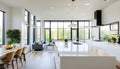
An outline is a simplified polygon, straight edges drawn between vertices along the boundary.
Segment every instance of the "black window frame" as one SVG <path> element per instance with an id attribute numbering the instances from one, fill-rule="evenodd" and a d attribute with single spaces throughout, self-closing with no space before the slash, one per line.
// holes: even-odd
<path id="1" fill-rule="evenodd" d="M 31 44 L 30 43 L 29 39 L 30 41 L 30 12 L 26 9 L 24 10 L 28 13 L 27 18 L 27 23 L 26 21 L 27 25 L 27 45 Z"/>
<path id="2" fill-rule="evenodd" d="M 107 26 L 108 24 L 109 28 L 109 31 L 117 31 L 117 33 L 115 34 L 109 34 L 112 35 L 118 35 L 119 33 L 119 21 L 115 21 L 117 22 L 114 22 L 106 24 L 102 24 L 100 27 L 99 34 L 100 32 L 99 39 L 100 41 L 101 39 L 101 27 L 103 26 Z M 111 25 L 113 25 L 116 24 L 118 25 L 118 30 L 113 30 L 111 29 Z"/>
<path id="3" fill-rule="evenodd" d="M 33 27 L 34 25 L 33 30 L 33 43 L 37 40 L 35 39 L 36 37 L 36 33 L 35 29 L 36 31 L 35 25 L 36 27 L 36 18 L 37 17 L 33 16 Z"/>
<path id="4" fill-rule="evenodd" d="M 0 44 L 1 45 L 5 45 L 5 13 L 7 12 L 0 10 L 1 13 L 2 11 L 3 15 L 3 20 L 2 27 L 3 25 L 2 30 L 2 44 Z"/>
<path id="5" fill-rule="evenodd" d="M 78 31 L 76 33 L 77 34 L 76 37 L 77 37 L 77 41 L 79 40 L 79 34 L 81 34 L 79 33 L 79 22 L 89 22 L 89 27 L 90 27 L 90 20 L 44 20 L 44 22 L 49 22 L 50 23 L 50 27 L 49 28 L 44 28 L 46 30 L 46 29 L 49 29 L 50 31 L 49 31 L 49 38 L 51 40 L 51 38 L 52 36 L 51 36 L 51 22 L 55 22 L 58 23 L 58 22 L 63 22 L 63 38 L 64 38 L 64 22 L 71 22 L 72 23 L 72 22 L 77 22 L 77 28 L 75 28 Z M 70 40 L 72 40 L 72 29 L 74 29 L 74 28 L 70 28 Z M 90 29 L 88 29 L 88 31 L 89 33 L 88 33 L 88 39 L 90 39 Z M 58 33 L 59 33 L 59 31 L 57 31 L 57 40 L 59 40 L 59 38 L 58 38 L 59 34 Z M 58 30 L 58 26 L 57 26 L 57 30 Z M 45 36 L 45 40 L 46 40 L 46 36 Z M 84 28 L 86 28 L 84 27 Z M 57 24 L 58 25 L 58 24 Z M 45 33 L 46 34 L 46 33 Z"/>

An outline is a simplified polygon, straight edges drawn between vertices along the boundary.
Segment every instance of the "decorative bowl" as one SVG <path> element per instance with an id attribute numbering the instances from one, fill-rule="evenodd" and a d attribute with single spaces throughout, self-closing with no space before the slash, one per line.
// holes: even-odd
<path id="1" fill-rule="evenodd" d="M 7 49 L 12 49 L 14 47 L 12 46 L 5 46 L 5 49 L 9 50 Z"/>

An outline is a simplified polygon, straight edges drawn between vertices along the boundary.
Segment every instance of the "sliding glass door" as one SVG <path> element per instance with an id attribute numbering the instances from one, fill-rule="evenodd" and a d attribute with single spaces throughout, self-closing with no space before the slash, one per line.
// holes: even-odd
<path id="1" fill-rule="evenodd" d="M 72 40 L 77 40 L 77 29 L 72 29 Z"/>
<path id="2" fill-rule="evenodd" d="M 46 40 L 50 39 L 55 40 L 59 39 L 60 40 L 68 39 L 75 40 L 80 40 L 89 39 L 89 27 L 90 23 L 89 25 L 90 21 L 88 20 L 72 20 L 74 21 L 70 20 L 46 20 L 45 23 L 45 34 L 46 32 L 45 38 Z"/>
<path id="3" fill-rule="evenodd" d="M 50 29 L 45 29 L 45 40 L 48 41 L 50 40 Z"/>

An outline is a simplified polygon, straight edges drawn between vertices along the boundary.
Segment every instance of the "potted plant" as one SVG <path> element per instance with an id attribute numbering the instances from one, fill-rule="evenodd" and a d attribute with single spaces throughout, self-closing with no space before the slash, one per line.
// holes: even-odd
<path id="1" fill-rule="evenodd" d="M 116 40 L 118 40 L 114 37 L 112 37 L 111 40 L 112 43 L 116 43 Z"/>
<path id="2" fill-rule="evenodd" d="M 118 43 L 120 44 L 120 34 L 117 35 L 118 39 Z"/>
<path id="3" fill-rule="evenodd" d="M 6 34 L 7 34 L 7 38 L 10 39 L 8 41 L 8 45 L 14 44 L 15 46 L 16 43 L 20 43 L 21 39 L 21 34 L 20 30 L 16 29 L 12 29 L 14 30 L 8 30 Z"/>
<path id="4" fill-rule="evenodd" d="M 65 41 L 65 45 L 69 44 L 68 43 L 68 39 L 63 40 Z"/>
<path id="5" fill-rule="evenodd" d="M 107 41 L 110 42 L 111 42 L 111 38 L 108 38 Z"/>

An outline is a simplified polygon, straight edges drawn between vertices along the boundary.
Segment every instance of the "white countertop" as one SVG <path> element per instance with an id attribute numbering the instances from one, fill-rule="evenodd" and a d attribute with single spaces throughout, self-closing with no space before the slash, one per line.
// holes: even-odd
<path id="1" fill-rule="evenodd" d="M 104 51 L 95 47 L 91 46 L 89 46 L 85 43 L 81 43 L 81 45 L 76 45 L 72 43 L 74 42 L 68 42 L 68 45 L 65 45 L 64 42 L 57 42 L 56 45 L 60 56 L 113 56 L 111 54 L 107 53 Z"/>

